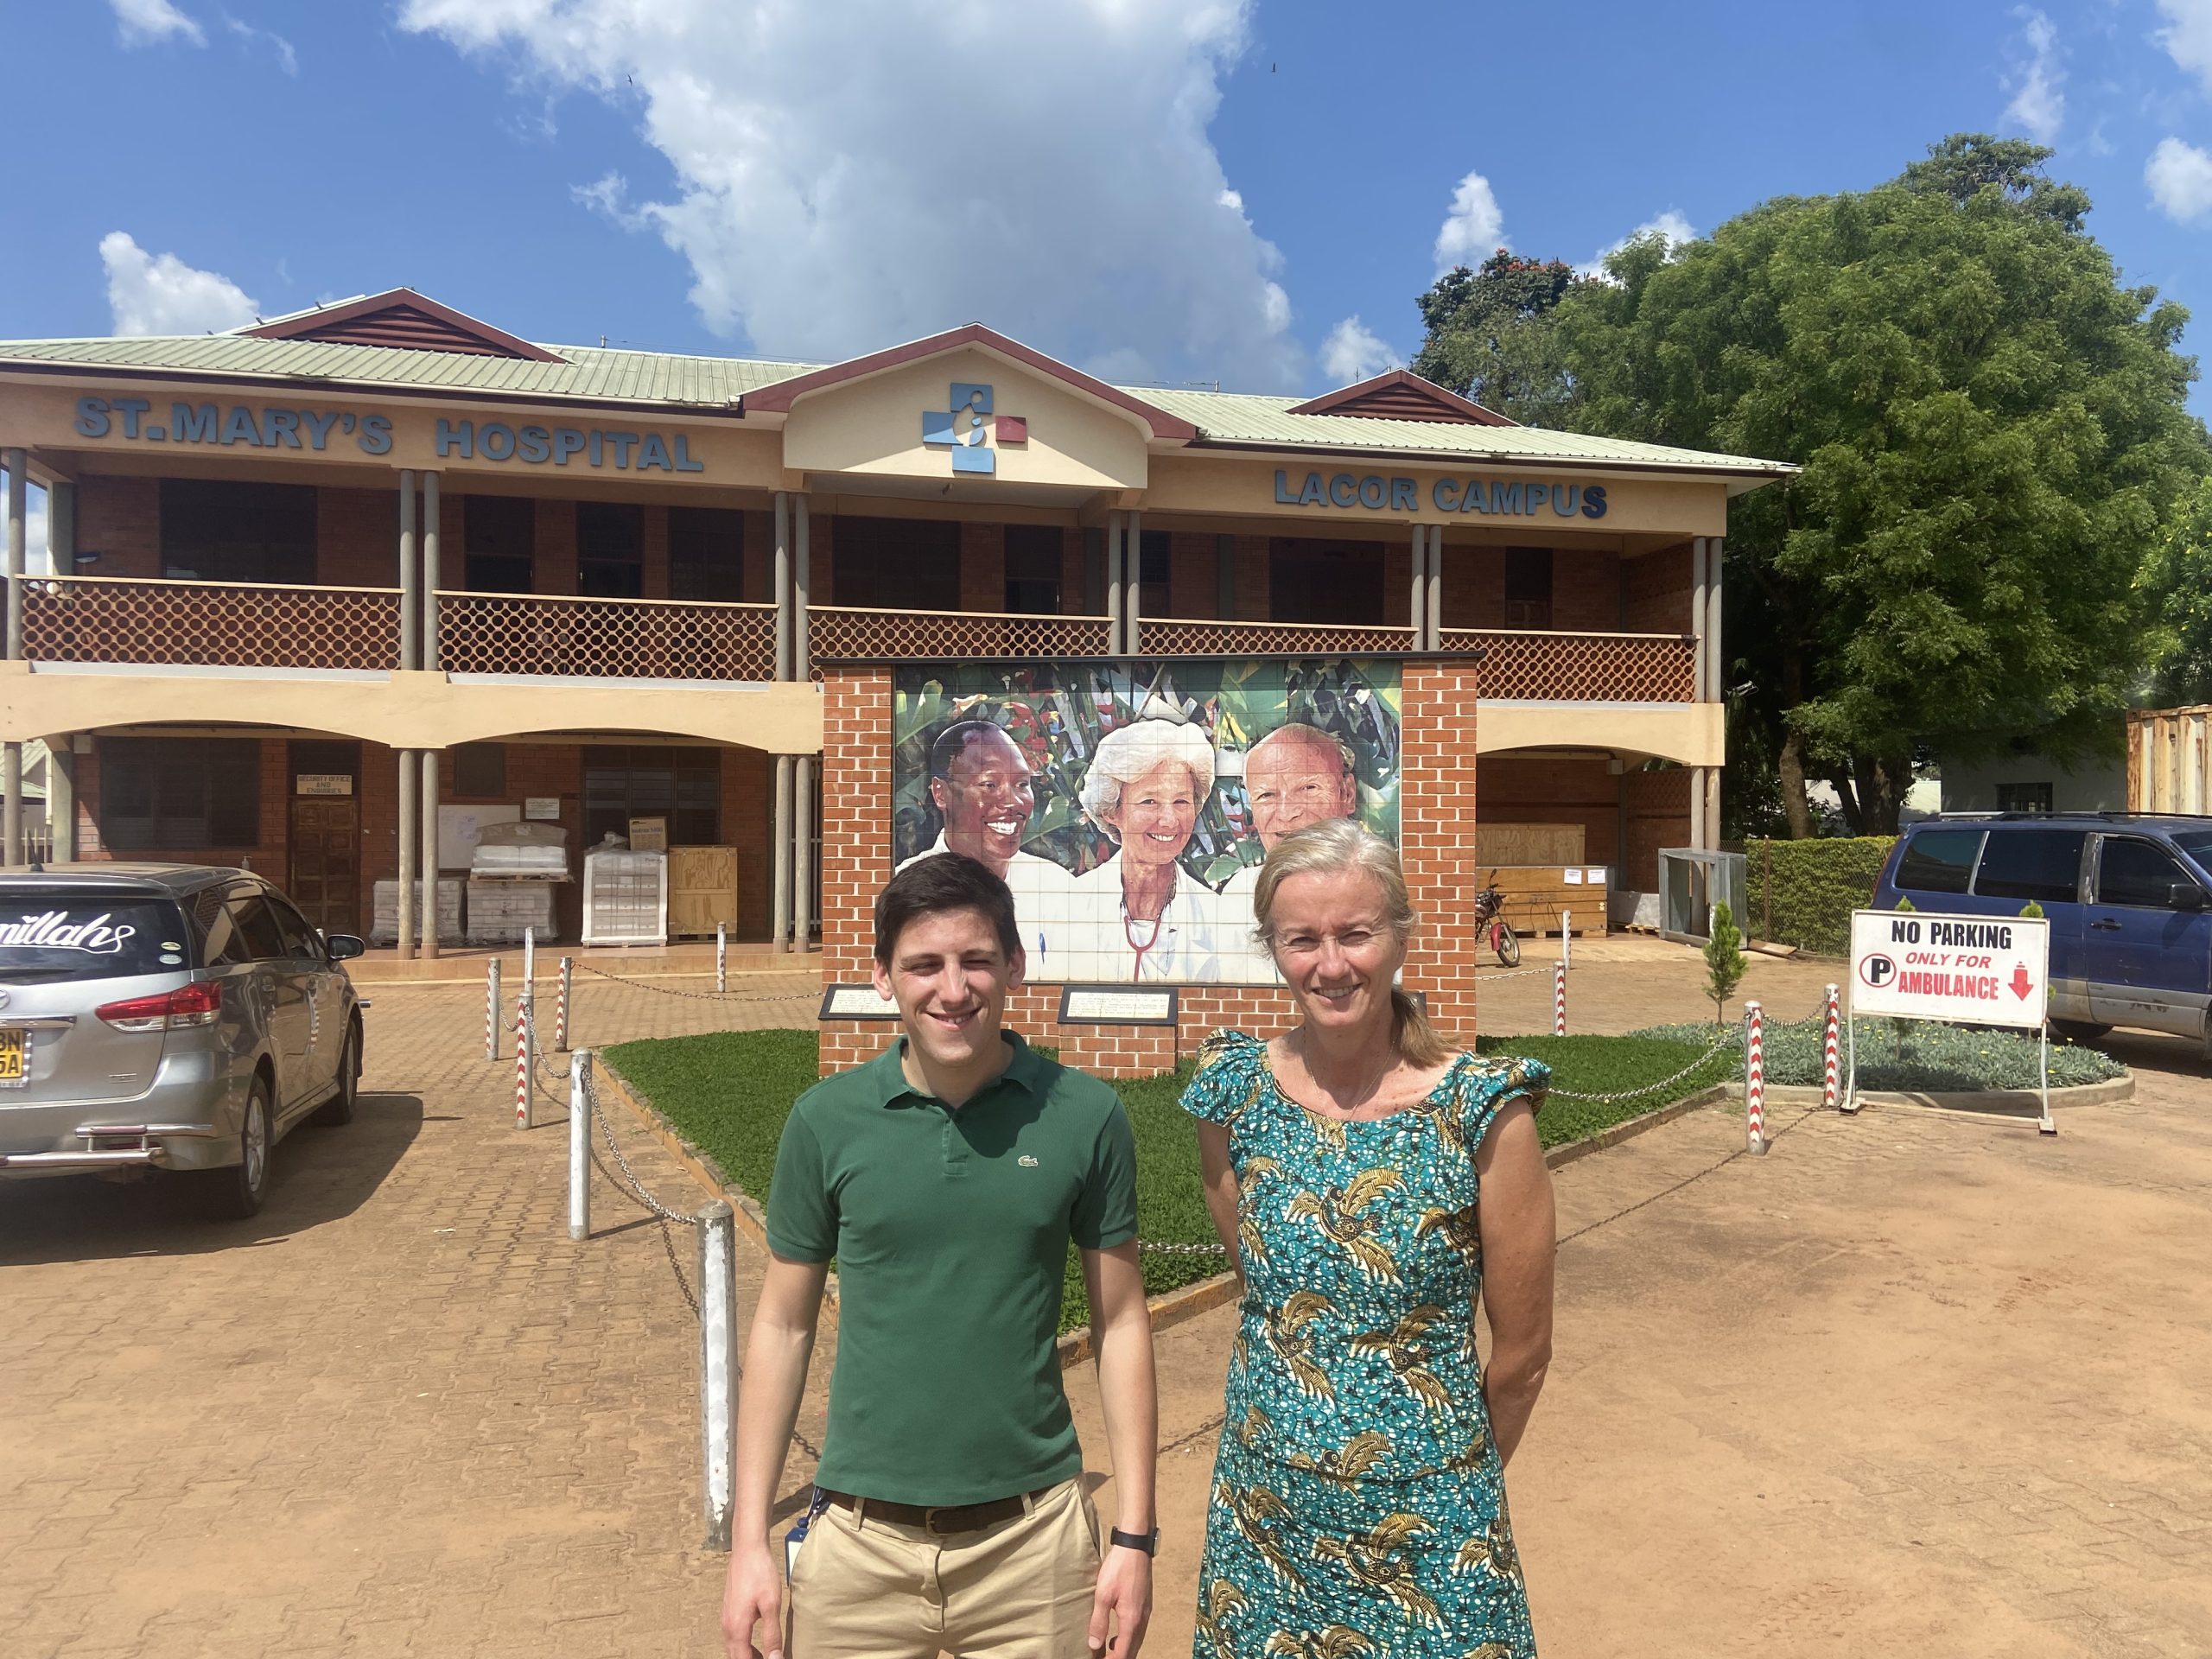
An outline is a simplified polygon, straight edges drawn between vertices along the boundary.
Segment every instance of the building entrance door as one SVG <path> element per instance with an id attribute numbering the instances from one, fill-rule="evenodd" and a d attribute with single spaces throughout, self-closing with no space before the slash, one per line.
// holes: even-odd
<path id="1" fill-rule="evenodd" d="M 313 925 L 325 932 L 359 933 L 359 828 L 358 802 L 353 798 L 296 798 L 291 804 L 288 894 Z"/>

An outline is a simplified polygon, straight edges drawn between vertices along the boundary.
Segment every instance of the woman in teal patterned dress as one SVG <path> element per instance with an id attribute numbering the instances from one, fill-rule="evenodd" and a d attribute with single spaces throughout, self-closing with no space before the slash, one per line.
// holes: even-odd
<path id="1" fill-rule="evenodd" d="M 1254 902 L 1259 929 L 1287 978 L 1302 1023 L 1272 1042 L 1231 1032 L 1211 1039 L 1183 1103 L 1198 1118 L 1209 1207 L 1245 1283 L 1201 1568 L 1194 1659 L 1524 1659 L 1536 1651 L 1503 1489 L 1503 1471 L 1529 1418 L 1549 1356 L 1554 1224 L 1550 1188 L 1534 1126 L 1548 1068 L 1453 1052 L 1393 982 L 1414 923 L 1395 852 L 1369 831 L 1345 819 L 1309 827 L 1281 842 L 1264 866 Z M 1478 1365 L 1474 1317 L 1479 1298 L 1491 1331 L 1489 1364 Z"/>

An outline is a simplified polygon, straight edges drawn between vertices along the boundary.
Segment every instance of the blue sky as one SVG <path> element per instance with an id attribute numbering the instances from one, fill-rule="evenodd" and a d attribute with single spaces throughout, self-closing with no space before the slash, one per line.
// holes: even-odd
<path id="1" fill-rule="evenodd" d="M 1767 196 L 1871 185 L 1958 129 L 2037 134 L 2098 204 L 2091 223 L 2126 270 L 2203 314 L 2188 343 L 2212 341 L 2212 0 L 2081 0 L 2033 8 L 1961 0 L 1840 6 L 1342 4 L 1155 0 L 1059 5 L 855 0 L 767 10 L 735 0 L 400 0 L 340 5 L 249 0 L 10 5 L 11 92 L 0 117 L 20 180 L 0 257 L 0 334 L 25 336 L 206 327 L 404 283 L 536 340 L 804 358 L 851 353 L 977 318 L 1087 366 L 1136 381 L 1218 381 L 1231 390 L 1319 390 L 1419 343 L 1414 299 L 1437 272 L 1439 242 L 1585 260 L 1647 222 L 1705 231 Z"/>

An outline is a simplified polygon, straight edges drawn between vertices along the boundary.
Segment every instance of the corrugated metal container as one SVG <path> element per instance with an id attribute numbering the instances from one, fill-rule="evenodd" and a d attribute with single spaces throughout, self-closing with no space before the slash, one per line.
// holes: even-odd
<path id="1" fill-rule="evenodd" d="M 2132 812 L 2212 815 L 2212 704 L 2171 709 L 2130 711 L 2126 717 L 2127 760 L 2127 805 Z"/>

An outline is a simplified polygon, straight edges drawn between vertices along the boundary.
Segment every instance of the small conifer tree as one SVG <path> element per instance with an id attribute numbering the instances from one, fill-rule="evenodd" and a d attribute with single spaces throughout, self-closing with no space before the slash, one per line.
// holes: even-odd
<path id="1" fill-rule="evenodd" d="M 1725 1024 L 1725 1003 L 1736 991 L 1747 969 L 1747 963 L 1740 947 L 1742 939 L 1726 902 L 1716 902 L 1713 907 L 1710 935 L 1701 952 L 1709 972 L 1704 992 L 1716 1001 L 1716 1025 Z"/>

